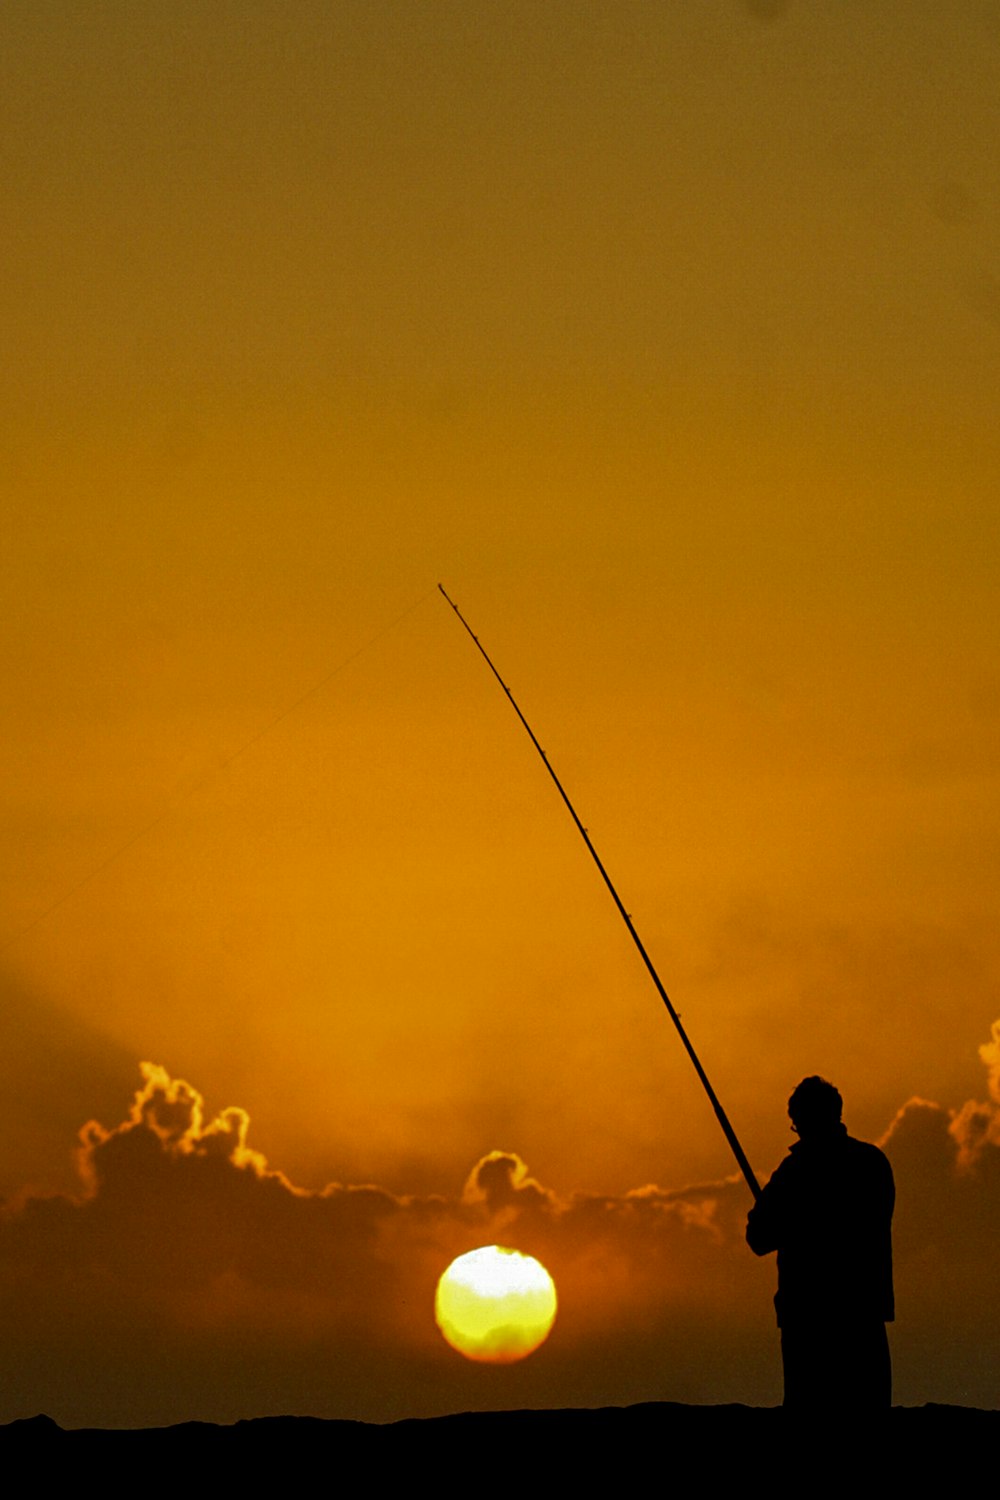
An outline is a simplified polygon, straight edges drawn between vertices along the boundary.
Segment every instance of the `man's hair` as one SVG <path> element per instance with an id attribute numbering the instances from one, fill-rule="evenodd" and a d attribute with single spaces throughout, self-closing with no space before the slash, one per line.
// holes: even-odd
<path id="1" fill-rule="evenodd" d="M 843 1104 L 842 1097 L 836 1087 L 821 1077 L 815 1075 L 803 1079 L 792 1092 L 788 1102 L 788 1114 L 799 1133 L 825 1129 L 836 1125 L 840 1122 Z"/>

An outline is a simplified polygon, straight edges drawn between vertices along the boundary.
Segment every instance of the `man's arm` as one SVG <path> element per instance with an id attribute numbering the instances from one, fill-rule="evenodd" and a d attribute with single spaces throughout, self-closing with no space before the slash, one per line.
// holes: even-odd
<path id="1" fill-rule="evenodd" d="M 785 1194 L 780 1165 L 747 1215 L 746 1241 L 755 1255 L 762 1256 L 779 1249 L 784 1236 L 785 1211 Z"/>

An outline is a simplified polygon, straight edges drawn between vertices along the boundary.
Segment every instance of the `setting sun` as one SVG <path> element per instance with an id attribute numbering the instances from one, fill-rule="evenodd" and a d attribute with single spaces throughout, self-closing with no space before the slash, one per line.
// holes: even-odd
<path id="1" fill-rule="evenodd" d="M 484 1362 L 512 1363 L 532 1353 L 548 1336 L 556 1315 L 557 1302 L 554 1281 L 539 1261 L 515 1250 L 493 1245 L 471 1251 L 455 1259 L 439 1279 L 435 1302 L 435 1318 L 446 1341 L 467 1358 Z"/>

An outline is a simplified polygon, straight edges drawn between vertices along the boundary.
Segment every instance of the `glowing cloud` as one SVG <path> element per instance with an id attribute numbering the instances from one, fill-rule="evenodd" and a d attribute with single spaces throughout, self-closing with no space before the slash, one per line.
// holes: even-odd
<path id="1" fill-rule="evenodd" d="M 958 1166 L 962 1171 L 970 1171 L 976 1167 L 986 1146 L 1000 1146 L 1000 1020 L 992 1024 L 992 1041 L 979 1046 L 979 1054 L 988 1071 L 988 1087 L 992 1102 L 967 1101 L 954 1115 L 949 1130 L 959 1147 Z"/>
<path id="2" fill-rule="evenodd" d="M 747 1189 L 735 1178 L 672 1189 L 649 1184 L 621 1194 L 555 1193 L 514 1151 L 487 1151 L 455 1195 L 399 1196 L 373 1185 L 297 1186 L 246 1143 L 251 1122 L 241 1108 L 209 1109 L 196 1087 L 146 1063 L 139 1090 L 117 1125 L 87 1124 L 78 1156 L 81 1183 L 75 1196 L 22 1194 L 0 1206 L 1 1420 L 47 1411 L 67 1426 L 156 1425 L 199 1418 L 221 1421 L 305 1407 L 317 1414 L 377 1421 L 493 1406 L 497 1392 L 486 1362 L 504 1361 L 508 1395 L 524 1404 L 601 1406 L 658 1399 L 714 1402 L 778 1399 L 780 1375 L 771 1304 L 773 1269 L 748 1255 L 744 1241 Z M 899 1187 L 894 1237 L 900 1317 L 893 1336 L 898 1400 L 995 1404 L 995 1349 L 1000 1347 L 1000 1319 L 991 1296 L 1000 1231 L 1000 1023 L 980 1053 L 988 1071 L 987 1100 L 954 1107 L 912 1098 L 899 1110 L 883 1140 Z M 557 1282 L 561 1336 L 544 1361 L 523 1358 L 547 1335 L 554 1311 Z M 515 1315 L 497 1314 L 491 1259 L 503 1294 L 520 1292 Z M 470 1329 L 456 1309 L 479 1304 Z M 518 1272 L 536 1266 L 537 1292 Z"/>

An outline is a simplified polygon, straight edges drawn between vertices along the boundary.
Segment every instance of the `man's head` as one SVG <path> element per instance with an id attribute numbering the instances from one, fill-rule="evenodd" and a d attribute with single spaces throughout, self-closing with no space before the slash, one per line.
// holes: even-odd
<path id="1" fill-rule="evenodd" d="M 817 1075 L 803 1079 L 793 1091 L 788 1102 L 788 1112 L 797 1133 L 802 1138 L 835 1130 L 840 1123 L 843 1103 L 840 1093 L 832 1084 Z"/>

